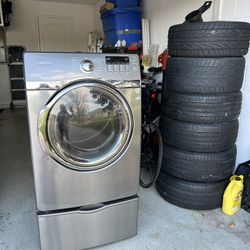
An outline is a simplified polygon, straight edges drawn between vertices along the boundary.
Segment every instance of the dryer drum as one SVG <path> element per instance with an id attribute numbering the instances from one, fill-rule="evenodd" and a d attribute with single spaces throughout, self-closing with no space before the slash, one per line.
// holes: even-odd
<path id="1" fill-rule="evenodd" d="M 67 167 L 79 170 L 94 170 L 105 166 L 116 159 L 122 154 L 129 142 L 133 128 L 133 118 L 129 107 L 123 96 L 116 90 L 107 84 L 103 84 L 92 80 L 92 82 L 81 81 L 70 85 L 57 93 L 52 97 L 41 113 L 39 119 L 40 141 L 45 151 L 58 161 Z"/>

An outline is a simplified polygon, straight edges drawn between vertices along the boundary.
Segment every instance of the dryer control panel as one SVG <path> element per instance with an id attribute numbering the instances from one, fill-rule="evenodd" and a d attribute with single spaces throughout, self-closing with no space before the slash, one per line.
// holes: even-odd
<path id="1" fill-rule="evenodd" d="M 24 54 L 26 83 L 26 89 L 36 89 L 45 84 L 51 88 L 57 88 L 67 84 L 69 82 L 86 78 L 93 78 L 111 82 L 118 81 L 140 81 L 141 76 L 140 72 L 139 57 L 135 54 L 107 54 L 85 53 L 37 53 L 29 52 Z"/>
<path id="2" fill-rule="evenodd" d="M 135 72 L 138 71 L 138 65 L 137 61 L 136 56 L 134 56 L 131 58 L 128 56 L 106 56 L 106 60 L 107 68 L 108 72 L 130 72 L 130 70 L 135 71 Z"/>

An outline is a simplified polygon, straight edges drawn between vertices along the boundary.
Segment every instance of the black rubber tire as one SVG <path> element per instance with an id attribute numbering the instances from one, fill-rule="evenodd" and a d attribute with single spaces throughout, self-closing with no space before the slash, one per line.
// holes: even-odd
<path id="1" fill-rule="evenodd" d="M 213 22 L 193 23 L 187 23 L 171 26 L 169 30 L 168 39 L 168 51 L 169 55 L 173 56 L 194 57 L 222 57 L 239 56 L 246 55 L 248 51 L 250 34 L 250 24 L 246 22 L 234 22 L 217 21 Z"/>
<path id="2" fill-rule="evenodd" d="M 242 93 L 238 92 L 226 94 L 214 95 L 204 95 L 190 94 L 186 95 L 173 92 L 166 90 L 163 95 L 161 109 L 163 114 L 173 119 L 194 123 L 223 123 L 231 121 L 238 119 L 241 109 L 242 97 Z"/>
<path id="3" fill-rule="evenodd" d="M 180 207 L 197 210 L 208 210 L 217 208 L 221 207 L 222 203 L 223 195 L 225 189 L 229 182 L 228 178 L 220 182 L 210 183 L 192 182 L 180 179 L 177 178 L 163 172 L 161 172 L 157 181 L 156 186 L 157 190 L 164 199 L 173 204 Z"/>
<path id="4" fill-rule="evenodd" d="M 209 94 L 226 93 L 237 92 L 241 89 L 244 75 L 245 61 L 244 57 L 226 58 L 182 58 L 184 57 L 176 58 L 172 57 L 168 59 L 167 66 L 166 75 L 165 73 L 166 81 L 166 85 L 168 89 L 176 92 L 185 93 L 196 93 Z"/>
<path id="5" fill-rule="evenodd" d="M 231 148 L 235 142 L 237 138 L 238 130 L 238 120 L 226 123 L 216 124 L 199 124 L 182 122 L 171 119 L 161 115 L 160 125 L 163 141 L 164 143 L 179 149 L 191 152 L 219 152 L 224 151 Z"/>
<path id="6" fill-rule="evenodd" d="M 226 151 L 215 153 L 203 153 L 189 152 L 176 149 L 165 144 L 163 148 L 163 152 L 162 171 L 172 175 L 179 178 L 191 181 L 204 182 L 216 182 L 227 178 L 231 176 L 234 170 L 237 150 L 235 144 L 233 147 Z"/>

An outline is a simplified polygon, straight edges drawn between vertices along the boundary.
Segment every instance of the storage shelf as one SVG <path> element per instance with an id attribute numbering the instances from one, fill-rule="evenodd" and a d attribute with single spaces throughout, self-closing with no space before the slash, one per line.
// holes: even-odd
<path id="1" fill-rule="evenodd" d="M 24 78 L 22 77 L 18 77 L 14 78 L 10 78 L 10 80 L 24 80 Z"/>
<path id="2" fill-rule="evenodd" d="M 26 91 L 26 89 L 11 89 L 12 92 L 17 91 Z"/>
<path id="3" fill-rule="evenodd" d="M 17 106 L 26 106 L 27 103 L 26 100 L 12 100 L 12 105 Z"/>
<path id="4" fill-rule="evenodd" d="M 13 62 L 8 64 L 11 66 L 14 65 L 23 65 L 23 62 Z"/>
<path id="5" fill-rule="evenodd" d="M 12 46 L 7 46 L 8 58 L 9 75 L 10 79 L 11 94 L 12 100 L 11 104 L 11 108 L 14 108 L 15 106 L 24 105 L 26 104 L 26 93 L 24 77 L 23 66 L 23 53 L 26 49 L 22 46 L 16 45 Z"/>

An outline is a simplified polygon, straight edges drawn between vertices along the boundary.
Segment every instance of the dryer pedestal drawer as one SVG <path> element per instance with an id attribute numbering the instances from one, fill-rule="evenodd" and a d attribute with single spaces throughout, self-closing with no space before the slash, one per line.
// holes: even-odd
<path id="1" fill-rule="evenodd" d="M 91 209 L 71 211 L 60 213 L 47 214 L 38 216 L 40 234 L 41 246 L 41 250 L 77 250 L 89 248 L 117 241 L 134 236 L 137 232 L 138 201 L 138 197 L 128 199 L 121 201 L 107 204 L 95 209 Z"/>

